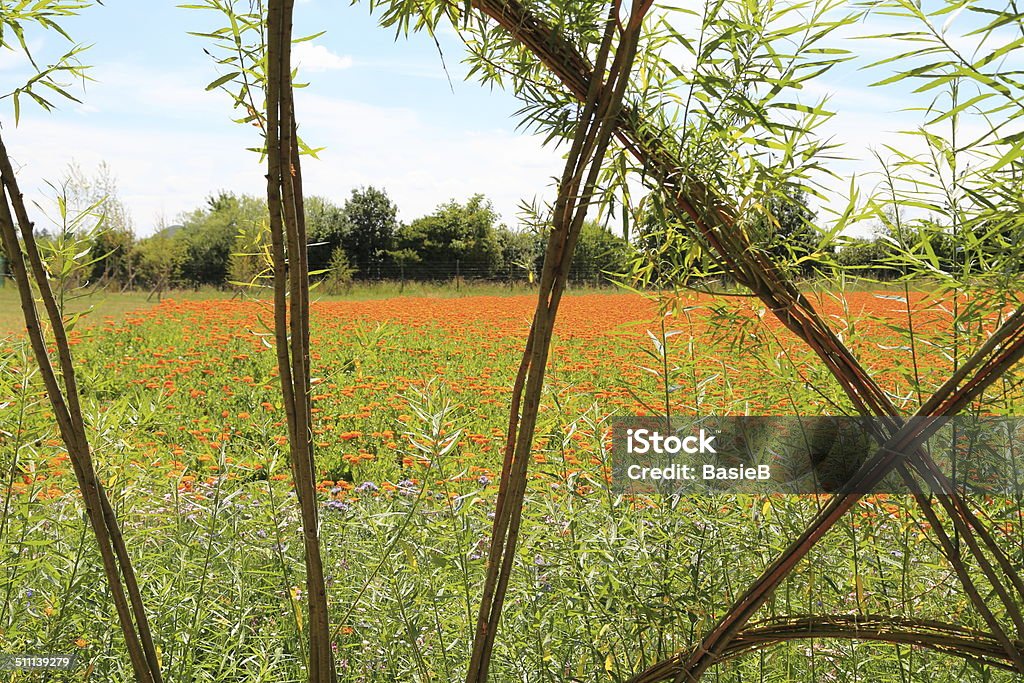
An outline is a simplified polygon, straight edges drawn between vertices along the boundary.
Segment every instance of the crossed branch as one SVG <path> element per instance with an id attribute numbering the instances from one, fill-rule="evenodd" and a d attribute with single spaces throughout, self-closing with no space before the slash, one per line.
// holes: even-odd
<path id="1" fill-rule="evenodd" d="M 614 136 L 647 170 L 652 179 L 668 189 L 674 203 L 671 209 L 692 232 L 717 255 L 733 277 L 759 297 L 776 317 L 814 351 L 839 382 L 858 413 L 876 416 L 878 451 L 776 560 L 753 583 L 692 652 L 678 654 L 635 676 L 634 683 L 646 683 L 668 679 L 696 681 L 712 665 L 733 653 L 737 640 L 749 643 L 752 631 L 744 628 L 774 590 L 835 523 L 859 500 L 860 494 L 894 470 L 910 488 L 968 596 L 992 632 L 984 636 L 1001 647 L 1001 657 L 1024 675 L 1024 650 L 1021 645 L 1024 623 L 1019 604 L 1024 597 L 1024 585 L 1014 566 L 968 504 L 920 446 L 937 427 L 935 420 L 903 420 L 894 404 L 821 317 L 795 284 L 752 245 L 736 224 L 736 215 L 728 202 L 686 171 L 645 123 L 643 113 L 622 106 L 616 122 Z M 472 7 L 490 17 L 532 52 L 574 97 L 583 102 L 603 75 L 562 35 L 515 0 L 472 0 Z M 989 339 L 919 410 L 915 416 L 950 416 L 966 407 L 1024 355 L 1024 307 L 1011 314 Z M 955 544 L 911 469 L 926 483 L 948 515 L 959 538 L 964 542 L 1014 627 L 1017 637 L 1012 639 L 984 598 Z M 499 583 L 496 593 L 488 578 L 484 604 L 497 605 L 498 613 L 489 612 L 486 627 L 478 630 L 471 673 L 485 672 L 505 584 Z M 506 495 L 520 485 L 518 472 L 509 477 L 519 398 L 518 390 L 513 399 L 510 434 L 498 505 L 503 515 Z M 493 535 L 491 561 L 515 550 L 515 538 Z M 532 328 L 526 351 L 529 356 L 534 335 Z M 975 658 L 967 649 L 961 656 Z M 521 506 L 521 495 L 512 497 Z"/>

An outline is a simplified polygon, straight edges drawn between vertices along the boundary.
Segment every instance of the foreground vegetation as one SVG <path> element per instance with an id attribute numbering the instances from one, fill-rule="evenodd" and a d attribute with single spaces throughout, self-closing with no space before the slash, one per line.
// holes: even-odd
<path id="1" fill-rule="evenodd" d="M 763 321 L 759 307 L 740 299 L 714 314 L 714 300 L 692 296 L 674 317 L 662 318 L 653 303 L 631 294 L 569 296 L 560 322 L 526 503 L 523 539 L 494 669 L 495 680 L 616 681 L 692 642 L 819 508 L 815 497 L 633 499 L 610 492 L 607 423 L 609 416 L 662 410 L 709 414 L 816 414 L 823 402 L 800 377 L 808 356 L 779 325 Z M 456 680 L 468 652 L 494 501 L 513 365 L 529 322 L 532 296 L 407 299 L 321 303 L 313 306 L 314 393 L 324 548 L 339 670 L 346 680 Z M 269 306 L 261 302 L 169 300 L 114 320 L 82 322 L 72 337 L 94 452 L 131 546 L 168 681 L 296 681 L 302 678 L 302 557 L 272 352 L 264 341 Z M 126 680 L 131 675 L 66 458 L 24 346 L 11 338 L 0 354 L 0 450 L 4 479 L 0 547 L 12 561 L 0 580 L 0 651 L 78 653 L 80 664 L 69 673 L 19 673 L 11 680 Z M 868 497 L 786 582 L 761 616 L 798 613 L 891 614 L 973 624 L 977 619 L 906 500 L 881 495 Z M 940 301 L 865 292 L 819 303 L 853 337 L 855 350 L 895 395 L 917 384 L 927 392 L 948 372 L 949 316 Z M 1002 680 L 999 673 L 913 647 L 797 640 L 722 666 L 717 680 Z M 1020 500 L 990 500 L 985 512 L 1015 562 L 1022 561 Z M 901 323 L 909 307 L 916 315 L 917 370 L 892 362 L 890 347 L 907 345 Z M 816 377 L 827 398 L 841 402 L 838 386 Z M 1013 415 L 1018 404 L 1010 391 L 1001 410 Z"/>
<path id="2" fill-rule="evenodd" d="M 75 212 L 59 197 L 61 229 L 37 242 L 14 165 L 0 141 L 0 233 L 20 291 L 35 364 L 15 338 L 2 357 L 5 469 L 0 539 L 9 558 L 0 608 L 3 647 L 14 653 L 73 647 L 84 662 L 68 678 L 167 680 L 399 680 L 551 680 L 801 680 L 992 680 L 1024 669 L 1019 490 L 966 503 L 918 445 L 934 424 L 896 416 L 945 417 L 964 411 L 1015 415 L 1021 398 L 1016 364 L 1024 357 L 1024 308 L 1018 301 L 1022 153 L 1020 84 L 1004 66 L 1024 42 L 1005 35 L 1021 21 L 1017 10 L 952 1 L 926 10 L 903 0 L 712 3 L 675 23 L 667 17 L 690 10 L 651 2 L 373 2 L 382 25 L 402 32 L 451 28 L 466 43 L 469 73 L 520 98 L 519 122 L 554 144 L 570 142 L 554 204 L 533 210 L 532 232 L 499 232 L 482 196 L 397 227 L 394 206 L 362 189 L 340 211 L 303 196 L 298 116 L 292 95 L 292 0 L 250 4 L 209 0 L 221 26 L 202 33 L 220 73 L 207 87 L 229 93 L 239 123 L 258 128 L 267 164 L 267 201 L 221 193 L 193 216 L 143 242 L 97 224 L 106 196 Z M 894 470 L 920 490 L 914 503 L 895 496 L 645 498 L 619 495 L 609 485 L 608 421 L 614 414 L 671 413 L 873 415 L 878 450 L 850 481 L 866 488 Z M 839 46 L 843 33 L 875 15 L 887 16 L 877 87 L 915 85 L 923 120 L 905 132 L 923 146 L 886 145 L 879 184 L 862 197 L 854 180 L 831 218 L 819 222 L 796 197 L 805 192 L 824 202 L 836 145 L 818 135 L 834 113 L 805 84 L 861 55 Z M 511 281 L 514 266 L 532 275 L 546 237 L 534 314 L 527 298 L 320 303 L 310 339 L 309 278 L 336 292 L 397 265 L 400 280 L 470 275 Z M 173 285 L 264 286 L 273 274 L 275 302 L 173 302 L 86 325 L 62 308 L 83 281 L 164 290 Z M 32 56 L 23 23 L 71 37 L 54 22 L 93 3 L 43 1 L 13 5 L 0 18 L 0 46 L 25 54 L 34 74 L 7 96 L 53 107 L 40 91 L 75 100 L 59 78 L 87 78 L 77 45 L 43 69 Z M 646 291 L 724 282 L 735 299 L 684 298 L 657 309 L 640 297 L 577 297 L 558 310 L 575 258 L 629 252 L 628 283 Z M 879 277 L 926 275 L 938 282 L 935 295 L 847 293 L 841 278 L 865 270 Z M 867 219 L 886 229 L 883 242 L 836 252 L 847 229 Z M 841 282 L 822 296 L 807 296 L 796 277 L 818 271 Z M 585 219 L 592 208 L 621 219 L 624 241 Z M 43 301 L 53 343 L 37 322 L 32 293 Z M 841 262 L 859 250 L 867 264 Z M 974 21 L 956 23 L 969 4 Z"/>

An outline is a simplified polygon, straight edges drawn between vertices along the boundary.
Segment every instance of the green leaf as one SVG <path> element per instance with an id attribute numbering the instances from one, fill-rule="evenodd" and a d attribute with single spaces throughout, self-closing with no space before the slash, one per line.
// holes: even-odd
<path id="1" fill-rule="evenodd" d="M 314 40 L 319 37 L 323 36 L 327 31 L 320 31 L 320 32 L 306 36 L 298 38 L 293 39 L 293 44 Z"/>

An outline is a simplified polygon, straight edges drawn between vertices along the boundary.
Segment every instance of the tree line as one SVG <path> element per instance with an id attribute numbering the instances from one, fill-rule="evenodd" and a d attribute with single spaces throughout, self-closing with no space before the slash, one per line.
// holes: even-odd
<path id="1" fill-rule="evenodd" d="M 178 288 L 265 286 L 271 282 L 266 199 L 224 191 L 209 196 L 202 206 L 179 216 L 176 224 L 160 226 L 152 236 L 136 237 L 128 210 L 118 198 L 109 168 L 102 164 L 95 177 L 89 177 L 73 164 L 57 192 L 58 228 L 39 232 L 43 254 L 50 254 L 50 270 L 70 273 L 74 285 L 93 284 L 124 290 L 158 290 Z M 428 214 L 405 223 L 398 219 L 399 208 L 384 190 L 371 186 L 354 189 L 341 205 L 321 196 L 310 197 L 304 204 L 310 273 L 332 294 L 347 289 L 353 282 L 377 280 L 414 281 L 475 280 L 532 282 L 541 270 L 546 237 L 543 221 L 517 231 L 500 222 L 491 202 L 480 193 L 463 202 L 447 200 Z M 947 270 L 957 265 L 951 239 L 941 225 L 917 222 L 912 229 L 890 216 L 872 238 L 846 238 L 842 247 L 822 246 L 805 193 L 797 188 L 774 199 L 748 226 L 753 239 L 777 262 L 802 278 L 840 269 L 872 279 L 893 279 L 906 274 L 905 254 L 925 244 L 937 270 Z M 692 281 L 722 275 L 689 255 L 682 263 L 661 261 L 662 254 L 699 254 L 698 245 L 666 251 L 656 216 L 639 221 L 634 236 L 616 234 L 604 223 L 589 219 L 583 226 L 568 278 L 575 283 L 603 284 L 631 272 L 648 271 L 643 285 L 659 287 L 670 281 Z M 77 258 L 76 268 L 64 268 L 64 259 Z"/>
<path id="2" fill-rule="evenodd" d="M 533 280 L 541 265 L 545 236 L 540 230 L 515 230 L 500 222 L 490 200 L 477 193 L 464 202 L 452 200 L 439 204 L 433 212 L 405 223 L 398 220 L 398 208 L 384 190 L 372 186 L 354 189 L 342 205 L 316 195 L 306 200 L 304 214 L 308 236 L 308 257 L 311 274 L 332 288 L 343 288 L 359 280 L 449 280 L 455 277 L 494 281 Z M 60 187 L 60 205 L 66 210 L 56 230 L 41 231 L 40 240 L 54 255 L 74 250 L 81 264 L 78 284 L 98 284 L 121 289 L 162 289 L 188 287 L 264 285 L 270 283 L 268 213 L 265 199 L 224 191 L 208 196 L 204 205 L 179 216 L 176 224 L 160 226 L 152 236 L 136 237 L 127 212 L 115 195 L 107 194 L 90 203 L 94 196 L 111 189 L 109 181 L 91 182 L 76 170 L 78 177 Z M 584 230 L 570 276 L 575 281 L 599 282 L 628 268 L 631 244 L 592 220 Z M 77 246 L 63 246 L 71 239 Z"/>

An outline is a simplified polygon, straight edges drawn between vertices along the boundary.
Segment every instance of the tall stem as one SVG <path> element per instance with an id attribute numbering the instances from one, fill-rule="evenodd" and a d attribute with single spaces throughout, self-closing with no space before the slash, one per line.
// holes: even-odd
<path id="1" fill-rule="evenodd" d="M 301 173 L 291 74 L 291 41 L 294 0 L 269 0 L 267 20 L 267 159 L 268 163 L 267 192 L 270 221 L 274 278 L 275 335 L 279 374 L 287 419 L 292 473 L 300 508 L 306 573 L 306 598 L 309 617 L 308 680 L 312 683 L 333 683 L 336 679 L 329 625 L 329 613 L 323 561 L 320 544 L 310 395 L 309 306 L 309 283 Z"/>
<path id="2" fill-rule="evenodd" d="M 35 240 L 34 231 L 5 146 L 0 137 L 0 235 L 19 293 L 21 306 L 31 345 L 83 498 L 88 520 L 98 543 L 104 570 L 137 683 L 162 683 L 159 662 L 135 573 L 115 514 L 93 464 L 80 403 L 73 360 L 59 305 L 50 287 L 47 273 Z M 47 347 L 32 292 L 32 279 L 36 284 L 54 337 L 60 381 Z M 20 241 L 15 228 L 15 218 L 21 233 Z"/>

